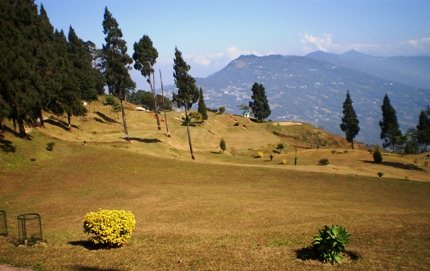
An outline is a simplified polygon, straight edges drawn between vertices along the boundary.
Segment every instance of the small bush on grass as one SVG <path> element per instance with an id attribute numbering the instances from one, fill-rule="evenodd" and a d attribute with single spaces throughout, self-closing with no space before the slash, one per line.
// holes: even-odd
<path id="1" fill-rule="evenodd" d="M 131 238 L 131 235 L 135 227 L 136 221 L 134 216 L 131 212 L 123 210 L 99 210 L 101 211 L 87 213 L 85 216 L 83 226 L 85 233 L 92 235 L 89 240 L 95 244 L 110 247 L 121 247 L 127 240 Z"/>
<path id="2" fill-rule="evenodd" d="M 384 173 L 382 172 L 378 172 L 377 174 L 381 179 L 383 177 Z"/>
<path id="3" fill-rule="evenodd" d="M 55 144 L 55 142 L 48 142 L 46 148 L 47 151 L 53 151 Z"/>
<path id="4" fill-rule="evenodd" d="M 324 159 L 320 159 L 318 165 L 323 166 L 327 166 L 329 164 L 329 160 L 326 158 L 322 158 Z"/>
<path id="5" fill-rule="evenodd" d="M 257 158 L 264 158 L 264 153 L 260 151 L 258 152 L 257 153 L 254 157 Z"/>
<path id="6" fill-rule="evenodd" d="M 374 151 L 373 152 L 373 158 L 375 163 L 381 163 L 383 162 L 383 158 L 380 150 L 379 147 L 376 147 Z"/>
<path id="7" fill-rule="evenodd" d="M 332 225 L 331 227 L 325 226 L 320 230 L 318 235 L 314 236 L 314 240 L 312 244 L 312 248 L 316 254 L 319 259 L 324 262 L 329 262 L 332 264 L 336 263 L 340 263 L 342 256 L 346 249 L 346 246 L 349 242 L 350 235 L 345 228 L 338 225 L 334 226 Z"/>
<path id="8" fill-rule="evenodd" d="M 219 146 L 221 150 L 223 154 L 226 149 L 226 143 L 224 139 L 225 138 L 221 138 L 219 145 Z"/>

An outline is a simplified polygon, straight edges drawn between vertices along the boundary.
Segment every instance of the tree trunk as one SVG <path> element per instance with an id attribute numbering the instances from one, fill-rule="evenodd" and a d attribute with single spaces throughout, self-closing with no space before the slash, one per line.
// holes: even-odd
<path id="1" fill-rule="evenodd" d="M 24 125 L 24 121 L 22 117 L 23 116 L 18 115 L 16 121 L 18 125 L 19 135 L 22 138 L 26 137 L 26 134 Z"/>
<path id="2" fill-rule="evenodd" d="M 351 142 L 352 148 L 354 151 L 354 140 L 352 138 Z"/>
<path id="3" fill-rule="evenodd" d="M 42 111 L 42 109 L 40 109 L 39 112 L 40 126 L 40 127 L 45 128 L 44 123 Z"/>
<path id="4" fill-rule="evenodd" d="M 192 145 L 190 132 L 189 129 L 189 122 L 187 109 L 185 106 L 186 122 L 187 132 L 189 145 L 191 157 L 194 161 L 195 159 L 195 157 L 194 157 Z"/>
<path id="5" fill-rule="evenodd" d="M 123 105 L 123 101 L 124 100 L 120 99 L 120 103 L 122 116 L 123 127 L 125 135 L 125 139 L 129 142 L 130 141 L 129 138 L 128 131 L 126 123 L 126 118 L 124 109 Z"/>
<path id="6" fill-rule="evenodd" d="M 163 105 L 163 110 L 165 121 L 167 136 L 169 137 L 171 136 L 169 130 L 168 125 L 166 112 L 165 107 L 165 102 L 163 86 L 161 71 L 162 70 L 159 70 L 160 76 L 161 89 Z"/>
<path id="7" fill-rule="evenodd" d="M 69 113 L 67 113 L 68 127 L 68 131 L 70 132 L 72 131 L 71 127 L 72 129 L 71 124 L 71 114 Z"/>
<path id="8" fill-rule="evenodd" d="M 153 75 L 152 83 L 150 83 L 150 86 L 153 94 L 154 100 L 154 108 L 157 124 L 158 131 L 159 130 L 161 130 L 160 120 L 159 119 L 158 112 L 155 89 L 155 76 L 153 72 L 152 76 Z M 150 78 L 149 81 L 151 81 Z"/>
<path id="9" fill-rule="evenodd" d="M 16 119 L 14 118 L 12 118 L 13 126 L 13 130 L 16 134 L 16 125 L 17 127 Z"/>

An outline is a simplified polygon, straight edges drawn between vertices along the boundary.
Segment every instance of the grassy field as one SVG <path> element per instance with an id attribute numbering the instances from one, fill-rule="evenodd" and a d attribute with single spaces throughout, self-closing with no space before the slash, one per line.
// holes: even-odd
<path id="1" fill-rule="evenodd" d="M 313 127 L 284 127 L 271 124 L 258 125 L 234 116 L 213 115 L 208 125 L 192 129 L 197 151 L 197 161 L 191 161 L 188 156 L 184 128 L 174 122 L 179 114 L 170 114 L 173 138 L 168 138 L 154 129 L 154 120 L 148 113 L 143 121 L 139 112 L 130 112 L 132 143 L 122 143 L 120 124 L 95 121 L 81 122 L 87 127 L 79 128 L 79 121 L 71 134 L 66 132 L 54 121 L 45 128 L 31 131 L 31 140 L 21 140 L 9 133 L 1 134 L 0 169 L 0 209 L 7 212 L 10 236 L 0 239 L 0 263 L 30 267 L 38 270 L 334 270 L 428 270 L 430 266 L 430 184 L 424 163 L 426 156 L 409 156 L 383 155 L 387 164 L 377 165 L 367 162 L 372 156 L 365 150 L 345 151 L 346 146 L 332 144 L 324 149 L 299 149 L 299 166 L 290 165 L 294 154 L 292 143 L 309 144 L 303 131 Z M 121 248 L 108 250 L 92 250 L 85 241 L 82 225 L 84 215 L 88 212 L 105 208 L 130 210 L 136 215 L 137 225 L 131 241 Z M 353 235 L 344 262 L 335 267 L 313 260 L 303 261 L 298 258 L 298 252 L 311 244 L 313 236 L 323 225 L 341 224 Z M 17 236 L 16 215 L 35 211 L 42 215 L 45 246 L 31 247 L 18 247 L 9 242 Z M 269 154 L 279 141 L 287 144 L 287 153 L 275 154 L 275 160 L 251 158 L 252 154 L 259 149 Z M 227 138 L 228 152 L 219 155 L 217 145 L 221 137 Z M 322 156 L 330 159 L 330 165 L 324 167 L 315 165 Z M 53 152 L 45 150 L 46 144 L 51 141 L 56 143 Z M 289 165 L 279 165 L 280 159 L 288 159 Z M 375 177 L 377 171 L 384 171 L 384 178 Z M 233 125 L 238 122 L 245 124 L 246 128 Z M 276 136 L 272 131 L 290 136 Z"/>

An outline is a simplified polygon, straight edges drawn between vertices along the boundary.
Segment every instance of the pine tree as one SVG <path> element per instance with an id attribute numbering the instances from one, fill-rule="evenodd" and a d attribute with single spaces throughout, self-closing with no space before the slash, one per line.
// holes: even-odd
<path id="1" fill-rule="evenodd" d="M 128 129 L 127 128 L 125 110 L 124 112 L 123 102 L 129 90 L 135 87 L 134 83 L 131 79 L 128 70 L 132 60 L 127 53 L 127 48 L 125 40 L 122 39 L 122 33 L 116 20 L 106 7 L 105 9 L 103 25 L 103 32 L 106 36 L 105 39 L 106 43 L 103 47 L 103 53 L 105 64 L 105 75 L 108 88 L 110 93 L 116 96 L 120 101 L 123 127 L 125 135 L 125 139 L 129 141 Z"/>
<path id="2" fill-rule="evenodd" d="M 80 90 L 80 95 L 82 100 L 90 101 L 97 100 L 97 93 L 95 76 L 93 71 L 92 64 L 92 58 L 91 53 L 88 48 L 85 44 L 77 35 L 74 29 L 70 25 L 68 36 L 68 47 L 69 59 L 74 68 L 75 76 L 78 82 L 78 86 Z"/>
<path id="3" fill-rule="evenodd" d="M 342 122 L 340 125 L 341 130 L 345 132 L 346 138 L 347 141 L 351 143 L 352 147 L 353 150 L 354 148 L 354 139 L 355 137 L 358 133 L 360 129 L 359 125 L 359 121 L 356 114 L 352 104 L 353 103 L 349 93 L 349 91 L 347 91 L 346 98 L 343 104 L 343 113 L 344 117 L 342 118 Z"/>
<path id="4" fill-rule="evenodd" d="M 0 21 L 1 28 L 0 35 L 0 95 L 10 107 L 10 117 L 17 122 L 20 137 L 25 137 L 26 135 L 24 124 L 30 114 L 34 112 L 34 108 L 40 103 L 39 90 L 41 81 L 37 72 L 37 56 L 36 52 L 39 45 L 37 30 L 38 12 L 33 0 L 19 1 L 6 0 L 0 2 L 0 8 L 1 12 Z"/>
<path id="5" fill-rule="evenodd" d="M 80 116 L 85 114 L 85 109 L 82 103 L 79 86 L 79 82 L 76 76 L 75 69 L 69 60 L 68 45 L 66 38 L 63 31 L 59 31 L 55 30 L 54 36 L 56 45 L 56 60 L 55 67 L 56 71 L 55 76 L 55 89 L 53 101 L 51 104 L 50 108 L 54 113 L 59 115 L 65 113 L 66 113 L 68 121 L 68 131 L 71 131 L 72 126 L 71 121 L 71 116 Z"/>
<path id="6" fill-rule="evenodd" d="M 265 93 L 265 89 L 263 85 L 255 82 L 252 87 L 252 90 L 253 94 L 251 97 L 253 100 L 250 104 L 252 111 L 258 122 L 262 122 L 265 119 L 270 116 L 271 112 L 269 104 Z"/>
<path id="7" fill-rule="evenodd" d="M 134 43 L 134 49 L 133 58 L 135 62 L 134 67 L 135 69 L 140 71 L 142 75 L 146 78 L 152 92 L 154 99 L 154 106 L 155 110 L 154 110 L 156 118 L 158 130 L 161 130 L 160 122 L 158 114 L 158 109 L 156 95 L 155 91 L 154 72 L 153 66 L 154 66 L 158 57 L 158 53 L 156 49 L 153 45 L 152 40 L 145 34 L 139 41 L 138 43 Z M 152 80 L 150 79 L 152 75 Z"/>
<path id="8" fill-rule="evenodd" d="M 430 107 L 427 108 L 427 109 L 420 112 L 418 124 L 416 128 L 417 130 L 417 137 L 418 143 L 426 145 L 430 145 Z"/>
<path id="9" fill-rule="evenodd" d="M 380 138 L 384 140 L 383 147 L 391 146 L 394 153 L 394 148 L 399 138 L 402 134 L 399 128 L 395 109 L 391 105 L 389 98 L 387 94 L 385 94 L 381 108 L 382 110 L 382 119 L 379 124 L 381 129 L 381 133 Z"/>
<path id="10" fill-rule="evenodd" d="M 200 89 L 199 94 L 198 108 L 198 112 L 201 114 L 203 122 L 207 120 L 208 118 L 207 112 L 207 108 L 204 100 L 203 91 L 201 87 Z"/>
<path id="11" fill-rule="evenodd" d="M 0 129 L 3 133 L 4 132 L 3 121 L 4 118 L 8 117 L 10 113 L 10 109 L 9 105 L 5 102 L 1 95 L 0 96 Z"/>
<path id="12" fill-rule="evenodd" d="M 179 108 L 184 107 L 185 111 L 186 119 L 185 123 L 187 128 L 187 132 L 189 145 L 191 156 L 193 160 L 195 159 L 192 146 L 191 137 L 189 129 L 189 119 L 188 112 L 191 108 L 194 103 L 196 103 L 199 97 L 199 92 L 195 84 L 195 79 L 188 74 L 190 67 L 184 60 L 180 51 L 175 47 L 174 70 L 174 77 L 176 86 L 178 90 L 177 94 L 173 94 L 173 100 Z"/>

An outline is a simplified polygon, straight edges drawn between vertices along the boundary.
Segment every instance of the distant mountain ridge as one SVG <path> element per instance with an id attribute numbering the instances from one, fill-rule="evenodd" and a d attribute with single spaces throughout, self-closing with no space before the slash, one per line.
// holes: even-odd
<path id="1" fill-rule="evenodd" d="M 430 56 L 418 56 L 406 57 L 402 56 L 386 57 L 381 57 L 364 54 L 354 50 L 340 54 L 336 54 L 318 51 L 305 55 L 307 57 L 327 62 L 349 68 L 388 80 L 389 80 L 417 87 L 430 89 Z"/>
<path id="2" fill-rule="evenodd" d="M 342 115 L 342 106 L 347 90 L 350 91 L 360 122 L 361 129 L 357 139 L 370 143 L 380 143 L 379 134 L 379 123 L 381 116 L 380 104 L 385 93 L 389 94 L 392 104 L 396 109 L 400 125 L 403 131 L 416 125 L 419 111 L 430 104 L 430 90 L 401 82 L 415 77 L 419 77 L 430 72 L 430 57 L 400 57 L 401 61 L 412 64 L 417 58 L 419 63 L 409 72 L 393 69 L 404 75 L 405 80 L 396 80 L 385 79 L 393 75 L 392 71 L 387 71 L 385 75 L 377 68 L 360 71 L 357 67 L 351 68 L 356 58 L 356 63 L 371 63 L 376 60 L 383 63 L 396 61 L 397 57 L 385 59 L 369 56 L 354 51 L 339 55 L 317 52 L 304 56 L 291 56 L 273 55 L 261 57 L 253 55 L 242 56 L 232 61 L 223 69 L 205 78 L 197 78 L 197 84 L 204 89 L 206 104 L 210 107 L 226 106 L 229 112 L 240 113 L 239 105 L 250 101 L 252 83 L 257 82 L 261 83 L 266 87 L 266 92 L 272 111 L 270 119 L 275 120 L 294 120 L 312 123 L 335 133 L 342 134 L 339 127 Z M 371 59 L 365 61 L 363 58 Z"/>

